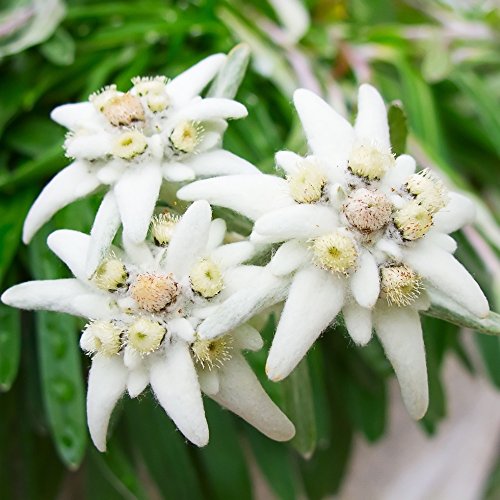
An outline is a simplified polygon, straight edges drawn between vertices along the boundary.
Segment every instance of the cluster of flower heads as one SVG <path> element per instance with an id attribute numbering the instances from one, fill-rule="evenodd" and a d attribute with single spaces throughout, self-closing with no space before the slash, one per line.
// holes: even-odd
<path id="1" fill-rule="evenodd" d="M 90 433 L 98 449 L 105 450 L 108 422 L 115 404 L 125 391 L 136 398 L 149 384 L 164 409 L 187 439 L 201 447 L 208 442 L 208 429 L 203 409 L 201 391 L 276 440 L 288 440 L 294 435 L 294 426 L 266 394 L 240 351 L 263 346 L 259 333 L 245 322 L 268 306 L 286 301 L 269 354 L 266 371 L 270 379 L 280 381 L 293 370 L 324 329 L 341 313 L 348 332 L 357 345 L 367 344 L 374 328 L 398 377 L 406 406 L 413 418 L 421 418 L 427 410 L 428 394 L 425 352 L 418 312 L 429 308 L 428 290 L 438 290 L 472 313 L 482 317 L 488 313 L 488 303 L 476 282 L 452 254 L 457 246 L 449 234 L 472 220 L 474 205 L 461 195 L 448 192 L 442 181 L 426 170 L 416 172 L 415 161 L 409 155 L 393 156 L 385 105 L 377 91 L 367 84 L 360 87 L 357 118 L 354 127 L 311 91 L 296 90 L 294 101 L 312 153 L 304 158 L 290 151 L 277 152 L 276 163 L 286 176 L 265 175 L 241 158 L 221 149 L 221 139 L 229 118 L 245 117 L 246 109 L 230 99 L 199 97 L 199 93 L 224 65 L 224 55 L 211 56 L 171 81 L 161 78 L 137 78 L 126 94 L 111 86 L 90 97 L 89 102 L 62 106 L 53 111 L 53 118 L 71 130 L 64 147 L 74 162 L 55 177 L 42 192 L 27 216 L 24 234 L 25 242 L 60 208 L 104 185 L 108 187 L 90 235 L 64 230 L 50 234 L 47 245 L 68 265 L 75 278 L 22 283 L 6 291 L 1 300 L 15 307 L 61 311 L 89 318 L 80 340 L 81 348 L 92 357 L 87 404 Z M 250 239 L 225 244 L 226 225 L 222 219 L 211 220 L 210 203 L 235 210 L 255 222 Z M 179 188 L 177 197 L 194 202 L 182 216 L 170 211 L 154 213 L 162 182 L 189 182 L 197 177 L 210 177 Z M 266 267 L 245 265 L 263 246 L 280 244 Z M 121 248 L 112 245 L 121 222 L 123 229 Z"/>

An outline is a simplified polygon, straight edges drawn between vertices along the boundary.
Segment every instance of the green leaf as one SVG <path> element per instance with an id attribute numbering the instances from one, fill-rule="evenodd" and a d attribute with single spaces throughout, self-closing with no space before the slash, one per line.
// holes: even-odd
<path id="1" fill-rule="evenodd" d="M 484 336 L 485 335 L 476 335 L 474 339 L 477 346 L 480 352 L 488 374 L 492 382 L 500 389 L 500 338 Z"/>
<path id="2" fill-rule="evenodd" d="M 243 79 L 247 68 L 250 56 L 250 47 L 246 44 L 242 43 L 234 47 L 228 54 L 225 64 L 218 73 L 209 90 L 207 96 L 210 97 L 216 97 L 234 99 Z"/>
<path id="3" fill-rule="evenodd" d="M 398 156 L 404 153 L 406 149 L 406 143 L 408 132 L 407 118 L 402 103 L 399 101 L 394 101 L 390 103 L 388 110 L 388 118 L 390 134 L 390 139 L 393 153 Z"/>
<path id="4" fill-rule="evenodd" d="M 16 309 L 0 304 L 0 391 L 4 392 L 10 389 L 14 381 L 18 371 L 20 357 L 21 339 L 20 311 Z"/>
<path id="5" fill-rule="evenodd" d="M 206 414 L 210 430 L 210 441 L 208 445 L 196 451 L 205 472 L 205 478 L 211 491 L 210 499 L 225 500 L 229 498 L 237 498 L 241 500 L 252 500 L 252 488 L 246 462 L 235 425 L 234 419 L 228 411 L 221 409 L 218 405 L 206 398 L 204 402 Z"/>
<path id="6" fill-rule="evenodd" d="M 148 471 L 164 498 L 182 498 L 189 499 L 203 498 L 201 485 L 190 453 L 189 446 L 160 406 L 156 403 L 152 397 L 143 397 L 134 401 L 125 401 L 125 413 L 127 420 L 129 435 L 144 460 Z"/>
<path id="7" fill-rule="evenodd" d="M 453 65 L 450 56 L 451 52 L 447 44 L 440 35 L 439 37 L 434 37 L 427 46 L 424 58 L 422 64 L 422 74 L 425 80 L 431 83 L 439 82 L 446 78 L 453 68 Z"/>
<path id="8" fill-rule="evenodd" d="M 75 319 L 69 315 L 40 311 L 35 313 L 38 338 L 38 350 L 41 385 L 44 403 L 56 448 L 63 462 L 71 469 L 76 469 L 82 461 L 86 448 L 87 438 L 83 384 L 81 366 L 80 351 L 77 340 Z M 37 279 L 51 279 L 63 277 L 63 266 L 49 251 L 45 243 L 48 230 L 40 232 L 30 245 L 30 265 L 33 276 Z"/>
<path id="9" fill-rule="evenodd" d="M 500 315 L 494 312 L 490 311 L 487 317 L 481 318 L 474 316 L 464 308 L 443 294 L 435 290 L 428 290 L 431 302 L 431 307 L 427 310 L 422 312 L 426 315 L 445 320 L 459 326 L 473 329 L 484 334 L 500 336 Z"/>
<path id="10" fill-rule="evenodd" d="M 297 367 L 281 384 L 282 389 L 284 393 L 284 400 L 285 412 L 295 425 L 296 430 L 296 434 L 291 443 L 297 451 L 307 459 L 311 457 L 316 447 L 317 433 L 311 382 L 309 372 L 307 357 L 301 361 Z"/>
<path id="11" fill-rule="evenodd" d="M 63 66 L 71 65 L 75 59 L 75 51 L 76 49 L 74 40 L 67 31 L 60 27 L 55 32 L 50 39 L 40 46 L 41 53 L 51 62 L 56 65 Z"/>

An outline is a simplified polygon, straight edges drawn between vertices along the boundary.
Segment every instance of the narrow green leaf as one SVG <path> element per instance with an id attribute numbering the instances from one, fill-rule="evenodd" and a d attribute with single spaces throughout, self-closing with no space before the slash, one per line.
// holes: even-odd
<path id="1" fill-rule="evenodd" d="M 184 438 L 175 428 L 173 423 L 153 398 L 148 396 L 135 401 L 125 400 L 125 413 L 131 439 L 143 458 L 149 473 L 155 482 L 164 498 L 180 498 L 191 499 L 203 498 L 202 489 L 195 466 L 189 452 L 189 446 Z"/>
<path id="2" fill-rule="evenodd" d="M 0 304 L 0 391 L 4 392 L 10 389 L 14 381 L 18 371 L 20 357 L 21 339 L 20 311 L 16 309 Z"/>
<path id="3" fill-rule="evenodd" d="M 400 101 L 394 101 L 390 103 L 388 110 L 388 118 L 390 133 L 390 137 L 393 153 L 398 156 L 404 153 L 406 149 L 406 143 L 408 132 L 407 117 L 402 104 Z"/>
<path id="4" fill-rule="evenodd" d="M 76 323 L 74 318 L 67 315 L 40 311 L 35 313 L 38 338 L 38 350 L 42 391 L 45 406 L 52 434 L 58 453 L 65 464 L 71 469 L 76 469 L 82 461 L 86 448 L 87 436 L 83 385 L 80 353 L 76 333 Z M 30 245 L 30 265 L 33 276 L 37 279 L 53 279 L 63 277 L 63 267 L 56 257 L 51 254 L 45 243 L 48 230 L 40 232 Z"/>
<path id="5" fill-rule="evenodd" d="M 312 389 L 307 358 L 305 358 L 290 375 L 282 382 L 281 386 L 284 393 L 284 398 L 285 412 L 295 425 L 296 430 L 296 434 L 291 443 L 297 451 L 307 459 L 311 457 L 316 447 L 317 434 Z"/>
<path id="6" fill-rule="evenodd" d="M 428 292 L 431 300 L 431 307 L 427 310 L 422 312 L 426 315 L 445 320 L 459 326 L 473 329 L 481 333 L 496 336 L 500 336 L 500 315 L 490 311 L 487 317 L 483 318 L 476 317 L 455 302 L 439 292 L 433 290 Z"/>
<path id="7" fill-rule="evenodd" d="M 252 500 L 252 488 L 246 462 L 235 425 L 234 419 L 229 412 L 222 409 L 215 403 L 206 398 L 204 402 L 206 414 L 210 430 L 210 441 L 207 446 L 196 451 L 202 466 L 206 473 L 205 478 L 211 491 L 210 499 L 225 500 L 229 498 L 237 498 L 241 500 Z"/>
<path id="8" fill-rule="evenodd" d="M 250 57 L 250 49 L 247 44 L 241 43 L 233 48 L 228 55 L 225 63 L 217 75 L 208 91 L 207 97 L 216 97 L 232 99 L 236 96 L 237 91 L 240 86 L 246 71 Z"/>

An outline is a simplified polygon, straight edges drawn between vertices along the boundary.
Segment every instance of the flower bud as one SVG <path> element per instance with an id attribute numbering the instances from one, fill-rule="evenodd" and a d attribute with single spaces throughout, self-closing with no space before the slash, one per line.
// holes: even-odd
<path id="1" fill-rule="evenodd" d="M 198 122 L 188 121 L 183 121 L 174 128 L 170 136 L 170 141 L 174 149 L 184 153 L 193 153 L 200 141 L 204 130 L 202 126 Z"/>
<path id="2" fill-rule="evenodd" d="M 432 225 L 432 217 L 426 209 L 415 200 L 414 200 L 396 212 L 393 216 L 394 222 L 401 234 L 404 240 L 414 241 L 424 236 L 428 232 Z"/>
<path id="3" fill-rule="evenodd" d="M 112 292 L 125 286 L 128 278 L 128 273 L 124 264 L 118 258 L 107 258 L 100 263 L 92 278 L 92 282 L 96 284 L 99 288 Z"/>
<path id="4" fill-rule="evenodd" d="M 313 261 L 319 267 L 326 270 L 336 272 L 347 274 L 347 272 L 355 266 L 358 254 L 354 241 L 348 236 L 337 230 L 336 232 L 316 238 L 312 241 Z"/>
<path id="5" fill-rule="evenodd" d="M 409 177 L 406 183 L 406 187 L 409 193 L 415 196 L 416 201 L 421 205 L 432 215 L 441 209 L 445 207 L 448 201 L 447 191 L 443 184 L 440 180 L 433 176 L 429 169 L 425 169 L 420 172 Z"/>
<path id="6" fill-rule="evenodd" d="M 114 145 L 112 153 L 117 157 L 128 160 L 132 159 L 136 156 L 141 154 L 147 149 L 147 144 L 145 136 L 138 131 L 133 130 L 122 133 L 117 139 Z"/>
<path id="7" fill-rule="evenodd" d="M 141 354 L 148 354 L 158 349 L 166 333 L 165 327 L 155 321 L 142 317 L 135 320 L 129 327 L 127 331 L 127 344 Z"/>
<path id="8" fill-rule="evenodd" d="M 354 174 L 369 181 L 381 179 L 390 168 L 394 166 L 395 160 L 393 155 L 389 150 L 385 151 L 376 147 L 369 145 L 362 145 L 355 148 L 351 153 L 348 163 L 349 170 Z"/>
<path id="9" fill-rule="evenodd" d="M 163 212 L 154 216 L 151 223 L 151 235 L 153 238 L 155 244 L 162 247 L 167 246 L 171 239 L 176 225 L 179 221 L 179 217 L 171 214 L 167 212 Z"/>
<path id="10" fill-rule="evenodd" d="M 179 288 L 172 275 L 143 273 L 137 276 L 130 288 L 131 297 L 135 300 L 138 306 L 142 309 L 152 313 L 159 312 L 175 301 L 179 293 Z"/>
<path id="11" fill-rule="evenodd" d="M 122 330 L 116 326 L 113 322 L 109 321 L 99 320 L 87 324 L 80 339 L 80 346 L 86 353 L 91 354 L 98 352 L 107 356 L 112 356 L 119 353 L 121 346 L 121 338 Z"/>
<path id="12" fill-rule="evenodd" d="M 115 126 L 129 126 L 137 122 L 145 121 L 144 109 L 139 98 L 129 93 L 126 93 L 121 95 L 116 95 L 108 99 L 102 106 L 102 112 L 111 124 Z"/>
<path id="13" fill-rule="evenodd" d="M 326 176 L 322 169 L 311 159 L 303 159 L 297 171 L 287 177 L 291 195 L 296 202 L 301 203 L 313 203 L 319 201 L 323 193 L 324 188 L 327 182 Z"/>
<path id="14" fill-rule="evenodd" d="M 224 283 L 223 282 L 222 274 L 218 266 L 209 258 L 205 258 L 196 263 L 190 274 L 190 280 L 192 289 L 206 298 L 211 298 L 218 294 L 223 288 Z"/>
<path id="15" fill-rule="evenodd" d="M 378 230 L 384 227 L 391 219 L 392 205 L 385 195 L 381 193 L 362 188 L 353 192 L 349 197 L 343 208 L 344 213 L 350 224 L 363 233 L 370 233 Z"/>
<path id="16" fill-rule="evenodd" d="M 215 368 L 221 368 L 225 362 L 231 360 L 232 340 L 231 336 L 224 336 L 216 339 L 196 339 L 191 346 L 194 357 L 196 363 L 201 365 L 202 370 L 206 368 L 210 371 Z"/>
<path id="17" fill-rule="evenodd" d="M 390 305 L 395 305 L 399 307 L 409 305 L 417 299 L 423 288 L 422 281 L 419 275 L 405 265 L 383 267 L 380 269 L 381 283 L 381 293 Z"/>

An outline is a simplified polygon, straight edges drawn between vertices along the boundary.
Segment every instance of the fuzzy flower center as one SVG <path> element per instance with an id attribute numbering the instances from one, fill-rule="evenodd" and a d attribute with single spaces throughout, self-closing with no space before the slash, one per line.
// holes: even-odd
<path id="1" fill-rule="evenodd" d="M 299 203 L 313 203 L 319 201 L 323 193 L 324 188 L 327 182 L 326 176 L 322 169 L 314 162 L 308 159 L 304 159 L 297 171 L 287 177 L 289 185 L 290 193 L 294 200 Z"/>
<path id="2" fill-rule="evenodd" d="M 122 330 L 111 321 L 97 320 L 87 324 L 80 339 L 80 346 L 86 353 L 91 354 L 98 352 L 107 356 L 112 356 L 118 353 L 121 347 L 121 338 Z"/>
<path id="3" fill-rule="evenodd" d="M 128 273 L 124 264 L 118 258 L 108 258 L 103 260 L 95 272 L 92 281 L 100 288 L 112 292 L 125 286 L 128 278 Z"/>
<path id="4" fill-rule="evenodd" d="M 232 342 L 232 337 L 227 336 L 214 339 L 205 340 L 203 339 L 196 339 L 191 346 L 191 349 L 194 355 L 195 362 L 200 365 L 203 369 L 207 368 L 210 371 L 215 368 L 221 368 L 225 362 L 231 360 Z"/>
<path id="5" fill-rule="evenodd" d="M 167 78 L 163 76 L 157 76 L 155 77 L 136 77 L 132 78 L 132 82 L 135 90 L 139 96 L 161 95 L 165 93 L 166 88 Z"/>
<path id="6" fill-rule="evenodd" d="M 171 214 L 167 212 L 163 212 L 154 216 L 151 223 L 151 235 L 153 238 L 155 244 L 162 247 L 167 246 L 171 239 L 176 225 L 179 221 L 179 217 Z"/>
<path id="7" fill-rule="evenodd" d="M 147 147 L 146 137 L 140 132 L 136 130 L 132 130 L 122 133 L 115 142 L 112 153 L 116 156 L 123 159 L 129 160 L 143 153 Z"/>
<path id="8" fill-rule="evenodd" d="M 145 318 L 139 318 L 130 325 L 127 332 L 127 338 L 128 344 L 134 349 L 141 354 L 148 354 L 158 349 L 166 333 L 166 329 L 162 325 L 155 321 Z"/>
<path id="9" fill-rule="evenodd" d="M 349 168 L 352 173 L 369 181 L 381 179 L 386 172 L 394 165 L 395 161 L 394 157 L 390 151 L 381 149 L 371 145 L 362 145 L 355 148 L 351 153 L 348 163 Z"/>
<path id="10" fill-rule="evenodd" d="M 412 241 L 421 238 L 428 232 L 432 225 L 433 220 L 431 214 L 421 205 L 415 199 L 401 209 L 395 212 L 393 218 L 396 226 L 400 232 L 404 240 Z"/>
<path id="11" fill-rule="evenodd" d="M 183 121 L 174 128 L 170 136 L 170 140 L 173 147 L 177 150 L 184 153 L 193 153 L 200 141 L 204 130 L 202 126 L 199 122 L 189 121 Z"/>
<path id="12" fill-rule="evenodd" d="M 349 237 L 338 231 L 333 233 L 316 238 L 312 242 L 313 260 L 316 265 L 321 268 L 330 271 L 342 273 L 346 273 L 355 266 L 358 254 L 354 241 Z"/>
<path id="13" fill-rule="evenodd" d="M 204 258 L 197 262 L 191 271 L 190 276 L 191 285 L 192 289 L 206 298 L 210 298 L 215 296 L 222 290 L 224 285 L 221 271 L 217 265 L 209 258 Z"/>
<path id="14" fill-rule="evenodd" d="M 133 298 L 141 309 L 154 313 L 159 312 L 175 301 L 180 292 L 179 287 L 171 274 L 155 274 L 146 273 L 138 275 L 130 289 L 130 293 Z"/>
<path id="15" fill-rule="evenodd" d="M 382 294 L 390 305 L 395 305 L 399 307 L 403 306 L 407 306 L 414 302 L 420 294 L 423 288 L 422 281 L 419 275 L 405 265 L 385 267 L 380 269 L 381 281 L 381 290 Z"/>
<path id="16" fill-rule="evenodd" d="M 447 190 L 441 181 L 432 174 L 429 169 L 425 169 L 418 173 L 412 175 L 407 179 L 406 187 L 409 193 L 413 195 L 418 203 L 420 204 L 432 215 L 441 209 L 445 207 L 448 202 Z"/>
<path id="17" fill-rule="evenodd" d="M 353 191 L 343 208 L 344 213 L 350 224 L 363 233 L 369 233 L 381 229 L 391 221 L 392 205 L 384 194 L 363 188 Z"/>
<path id="18" fill-rule="evenodd" d="M 110 123 L 115 126 L 128 126 L 137 122 L 141 122 L 145 120 L 145 116 L 143 107 L 139 98 L 129 93 L 124 93 L 126 94 L 111 96 L 102 106 L 102 112 Z"/>
<path id="19" fill-rule="evenodd" d="M 94 93 L 90 95 L 89 100 L 94 106 L 98 111 L 103 112 L 105 104 L 112 98 L 122 95 L 121 93 L 117 91 L 116 85 L 108 85 L 98 92 Z"/>

